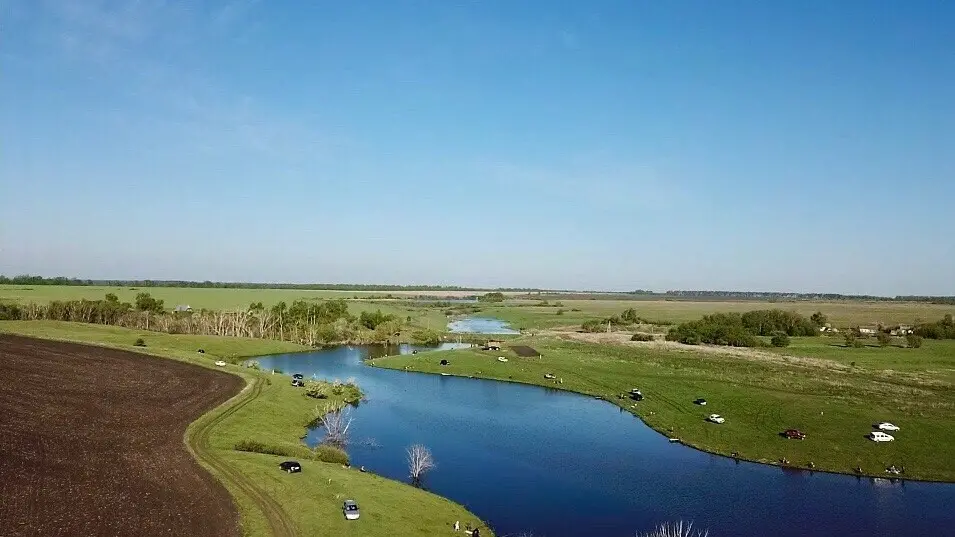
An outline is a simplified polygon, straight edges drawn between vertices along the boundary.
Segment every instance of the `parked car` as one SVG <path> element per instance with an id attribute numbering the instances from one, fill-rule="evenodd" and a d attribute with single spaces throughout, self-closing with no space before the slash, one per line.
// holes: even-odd
<path id="1" fill-rule="evenodd" d="M 694 404 L 704 406 L 707 404 L 706 400 L 702 398 L 697 398 L 699 399 L 694 400 Z"/>
<path id="2" fill-rule="evenodd" d="M 632 388 L 630 391 L 630 398 L 633 400 L 637 401 L 641 401 L 645 398 L 644 397 L 640 389 L 636 388 Z"/>
<path id="3" fill-rule="evenodd" d="M 707 417 L 707 421 L 709 421 L 713 423 L 721 424 L 725 422 L 725 418 L 717 414 L 712 414 Z"/>
<path id="4" fill-rule="evenodd" d="M 900 427 L 888 422 L 883 422 L 879 424 L 878 423 L 877 428 L 883 431 L 899 431 Z"/>
<path id="5" fill-rule="evenodd" d="M 783 432 L 783 436 L 788 439 L 792 439 L 803 440 L 806 438 L 806 434 L 796 429 L 789 429 Z"/>
<path id="6" fill-rule="evenodd" d="M 279 465 L 282 470 L 289 473 L 296 473 L 301 472 L 302 469 L 299 463 L 300 462 L 288 460 L 283 462 Z"/>
<path id="7" fill-rule="evenodd" d="M 226 362 L 221 360 L 215 362 L 215 365 L 220 367 L 224 367 L 226 364 Z"/>
<path id="8" fill-rule="evenodd" d="M 291 385 L 295 387 L 304 387 L 304 381 L 299 379 L 294 379 L 291 381 Z"/>
<path id="9" fill-rule="evenodd" d="M 352 500 L 346 500 L 343 504 L 343 514 L 347 520 L 355 520 L 359 519 L 360 514 L 359 509 L 356 502 Z"/>
<path id="10" fill-rule="evenodd" d="M 302 374 L 298 373 L 292 375 L 292 378 L 298 380 L 303 380 L 304 378 L 304 376 Z"/>
<path id="11" fill-rule="evenodd" d="M 869 434 L 869 438 L 873 441 L 878 442 L 884 442 L 893 441 L 895 438 L 891 435 L 888 434 L 881 431 L 873 431 Z"/>

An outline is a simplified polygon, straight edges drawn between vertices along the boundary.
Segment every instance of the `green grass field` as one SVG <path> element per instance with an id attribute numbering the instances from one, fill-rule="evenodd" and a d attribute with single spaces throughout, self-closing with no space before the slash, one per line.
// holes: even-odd
<path id="1" fill-rule="evenodd" d="M 214 425 L 208 447 L 217 459 L 226 461 L 247 481 L 252 482 L 282 506 L 297 531 L 304 535 L 428 536 L 449 532 L 453 521 L 479 523 L 477 518 L 455 503 L 412 486 L 334 464 L 305 460 L 308 450 L 300 441 L 319 401 L 305 397 L 301 390 L 290 385 L 288 377 L 255 371 L 238 365 L 227 365 L 225 370 L 244 376 L 249 382 L 261 381 L 261 393 Z M 0 332 L 113 347 L 186 361 L 209 367 L 218 359 L 237 361 L 242 357 L 306 350 L 303 346 L 276 341 L 208 336 L 188 336 L 138 331 L 108 326 L 46 321 L 0 321 Z M 277 469 L 280 458 L 269 455 L 240 452 L 233 450 L 236 441 L 254 439 L 296 450 L 302 455 L 303 473 L 289 476 Z M 271 534 L 263 512 L 250 498 L 224 481 L 239 505 L 244 535 L 263 536 Z M 346 523 L 341 514 L 341 502 L 345 499 L 356 499 L 362 510 L 361 520 Z M 213 420 L 224 414 L 227 403 L 196 421 Z M 133 343 L 140 337 L 146 341 L 146 348 L 134 347 Z M 207 351 L 200 355 L 198 347 Z"/>
<path id="2" fill-rule="evenodd" d="M 743 312 L 761 309 L 781 309 L 795 312 L 808 316 L 817 311 L 824 312 L 835 326 L 875 325 L 882 323 L 887 325 L 939 320 L 947 313 L 955 313 L 955 306 L 919 303 L 846 301 L 838 302 L 809 302 L 805 301 L 779 302 L 734 301 L 730 302 L 706 301 L 679 301 L 573 300 L 562 300 L 563 307 L 543 307 L 534 305 L 537 301 L 510 301 L 502 305 L 487 306 L 481 314 L 496 317 L 510 322 L 514 327 L 537 328 L 550 328 L 562 326 L 578 326 L 585 321 L 619 314 L 628 308 L 634 308 L 640 316 L 653 321 L 683 322 L 698 319 L 704 315 L 720 312 Z M 558 310 L 564 310 L 563 314 L 557 315 Z"/>
<path id="3" fill-rule="evenodd" d="M 662 346 L 628 346 L 572 342 L 549 338 L 526 338 L 520 341 L 541 351 L 544 358 L 520 358 L 510 351 L 503 352 L 511 360 L 505 365 L 494 360 L 500 354 L 469 350 L 384 358 L 373 361 L 376 366 L 530 383 L 602 397 L 635 413 L 654 429 L 700 449 L 721 454 L 739 453 L 745 459 L 776 464 L 782 457 L 801 467 L 812 461 L 821 469 L 849 474 L 858 466 L 871 475 L 882 475 L 888 464 L 904 465 L 909 478 L 955 481 L 955 460 L 946 455 L 955 451 L 955 393 L 952 376 L 955 369 L 955 341 L 927 341 L 923 349 L 823 349 L 825 338 L 797 338 L 789 354 L 810 357 L 785 359 L 766 352 L 747 357 L 667 349 Z M 902 427 L 894 443 L 877 444 L 864 438 L 872 424 L 888 420 Z M 785 440 L 778 434 L 788 428 L 799 428 L 809 436 L 805 441 Z M 638 404 L 618 396 L 636 386 L 642 389 L 647 398 Z M 727 422 L 719 426 L 703 420 L 710 413 L 725 415 Z M 561 385 L 543 377 L 550 372 L 564 381 Z M 699 396 L 710 402 L 704 408 L 691 402 Z M 452 363 L 444 368 L 437 364 L 444 357 Z"/>

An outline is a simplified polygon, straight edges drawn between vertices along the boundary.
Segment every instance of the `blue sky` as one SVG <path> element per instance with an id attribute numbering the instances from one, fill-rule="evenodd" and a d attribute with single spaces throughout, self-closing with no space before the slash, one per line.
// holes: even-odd
<path id="1" fill-rule="evenodd" d="M 189 3 L 153 0 L 135 2 L 22 0 L 0 3 L 0 272 L 86 277 L 313 282 L 431 283 L 590 289 L 730 289 L 895 294 L 955 294 L 955 4 L 944 2 L 763 2 L 519 1 L 271 2 L 247 0 Z"/>

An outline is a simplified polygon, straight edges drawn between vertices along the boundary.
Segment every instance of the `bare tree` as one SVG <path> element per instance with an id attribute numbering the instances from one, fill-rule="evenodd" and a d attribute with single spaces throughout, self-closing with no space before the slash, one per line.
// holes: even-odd
<path id="1" fill-rule="evenodd" d="M 349 430 L 353 420 L 347 407 L 340 409 L 333 409 L 330 405 L 326 405 L 324 417 L 322 419 L 326 434 L 324 442 L 340 446 L 344 446 L 348 444 Z"/>
<path id="2" fill-rule="evenodd" d="M 420 484 L 421 478 L 429 471 L 435 467 L 435 463 L 429 449 L 423 445 L 419 444 L 414 444 L 407 449 L 407 458 L 409 469 L 409 474 L 413 483 Z"/>

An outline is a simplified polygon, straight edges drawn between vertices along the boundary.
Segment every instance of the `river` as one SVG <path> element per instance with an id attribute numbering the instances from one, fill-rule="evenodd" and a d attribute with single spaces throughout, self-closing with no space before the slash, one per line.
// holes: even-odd
<path id="1" fill-rule="evenodd" d="M 306 353 L 269 356 L 257 359 L 262 367 L 329 379 L 354 377 L 369 399 L 353 411 L 351 462 L 393 479 L 406 480 L 405 448 L 414 443 L 422 443 L 432 450 L 438 467 L 424 480 L 427 489 L 461 503 L 490 524 L 500 537 L 529 531 L 538 537 L 607 536 L 629 537 L 660 522 L 684 519 L 709 530 L 711 537 L 833 535 L 844 536 L 955 535 L 955 485 L 881 480 L 783 469 L 708 454 L 672 443 L 630 414 L 605 401 L 551 389 L 486 380 L 439 376 L 374 368 L 363 364 L 366 358 L 416 349 L 406 345 L 398 347 L 347 346 Z M 321 441 L 322 429 L 313 429 L 305 441 L 311 445 Z"/>

